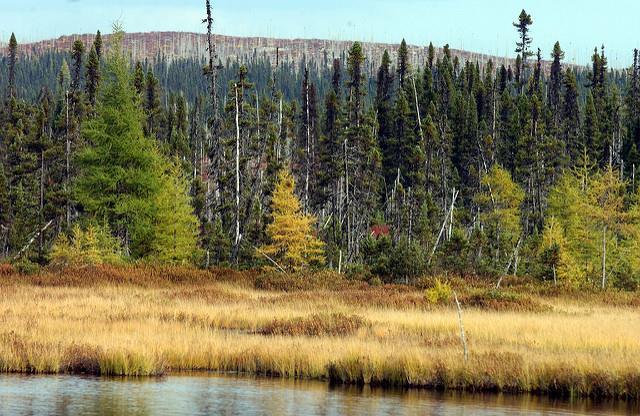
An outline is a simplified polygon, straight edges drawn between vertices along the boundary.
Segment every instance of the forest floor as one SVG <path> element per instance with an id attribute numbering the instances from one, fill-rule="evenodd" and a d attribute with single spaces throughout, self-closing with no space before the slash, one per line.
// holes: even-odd
<path id="1" fill-rule="evenodd" d="M 337 274 L 324 273 L 295 276 L 268 273 L 140 267 L 130 268 L 105 267 L 43 272 L 30 276 L 16 274 L 8 267 L 0 269 L 0 372 L 47 373 L 76 373 L 141 376 L 189 370 L 201 370 L 329 380 L 335 382 L 489 391 L 529 392 L 558 395 L 640 398 L 640 293 L 593 292 L 564 289 L 520 279 L 504 279 L 500 292 L 490 288 L 494 283 L 473 279 L 452 281 L 462 306 L 462 317 L 468 345 L 468 360 L 464 356 L 457 310 L 452 300 L 434 304 L 426 299 L 424 287 L 394 285 L 370 286 L 364 282 L 347 281 Z"/>

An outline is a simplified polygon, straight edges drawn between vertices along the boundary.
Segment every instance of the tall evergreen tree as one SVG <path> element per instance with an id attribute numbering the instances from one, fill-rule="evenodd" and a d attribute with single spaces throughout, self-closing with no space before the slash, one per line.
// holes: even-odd
<path id="1" fill-rule="evenodd" d="M 85 90 L 88 103 L 91 108 L 94 108 L 96 104 L 97 93 L 100 81 L 100 61 L 94 44 L 88 56 L 86 67 L 86 83 Z"/>
<path id="2" fill-rule="evenodd" d="M 399 85 L 401 89 L 405 88 L 406 83 L 406 79 L 410 74 L 411 69 L 410 68 L 408 47 L 405 39 L 402 39 L 398 52 L 398 61 L 397 65 L 398 79 Z"/>
<path id="3" fill-rule="evenodd" d="M 12 33 L 9 42 L 8 56 L 9 60 L 8 65 L 8 86 L 7 97 L 12 98 L 16 96 L 16 72 L 17 56 L 18 52 L 17 47 L 17 41 L 14 33 Z"/>
<path id="4" fill-rule="evenodd" d="M 107 81 L 100 88 L 95 118 L 88 121 L 83 131 L 89 145 L 78 154 L 79 175 L 74 186 L 80 207 L 86 214 L 98 221 L 106 221 L 123 244 L 127 253 L 136 258 L 160 256 L 161 260 L 165 260 L 164 251 L 159 245 L 170 244 L 177 249 L 177 240 L 190 239 L 191 227 L 176 228 L 183 222 L 176 222 L 170 232 L 166 232 L 167 221 L 162 220 L 169 202 L 174 213 L 186 214 L 185 199 L 178 196 L 187 193 L 186 189 L 180 190 L 178 185 L 173 186 L 164 179 L 170 165 L 160 154 L 154 142 L 145 136 L 143 130 L 143 114 L 131 85 L 131 76 L 121 49 L 123 32 L 115 32 L 113 45 L 106 63 Z M 182 260 L 183 256 L 181 251 L 176 253 Z"/>
<path id="5" fill-rule="evenodd" d="M 518 17 L 518 21 L 513 23 L 513 25 L 517 30 L 519 34 L 519 40 L 516 44 L 516 48 L 515 52 L 521 56 L 521 62 L 518 68 L 516 68 L 521 78 L 524 78 L 525 70 L 527 67 L 527 59 L 534 55 L 530 50 L 530 46 L 532 42 L 529 32 L 530 32 L 530 27 L 533 23 L 531 16 L 523 9 Z M 524 84 L 524 79 L 520 81 Z"/>

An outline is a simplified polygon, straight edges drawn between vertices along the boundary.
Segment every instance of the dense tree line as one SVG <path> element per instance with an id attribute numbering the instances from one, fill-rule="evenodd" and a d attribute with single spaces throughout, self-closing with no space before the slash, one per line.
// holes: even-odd
<path id="1" fill-rule="evenodd" d="M 541 49 L 533 49 L 533 19 L 523 10 L 514 25 L 517 32 L 515 65 L 497 67 L 453 58 L 447 45 L 439 55 L 431 44 L 427 60 L 421 68 L 412 68 L 404 39 L 395 58 L 385 53 L 376 72 L 370 73 L 361 45 L 357 42 L 341 57 L 323 62 L 275 63 L 258 56 L 221 64 L 211 43 L 209 60 L 167 62 L 159 56 L 155 62 L 109 65 L 99 39 L 88 47 L 77 41 L 69 55 L 50 53 L 30 61 L 19 61 L 14 36 L 3 66 L 5 99 L 1 114 L 0 243 L 3 257 L 14 257 L 35 235 L 37 240 L 23 256 L 44 264 L 57 236 L 89 218 L 106 224 L 126 257 L 176 261 L 191 260 L 201 265 L 228 264 L 244 268 L 272 263 L 278 255 L 274 240 L 292 230 L 275 230 L 274 224 L 309 223 L 316 217 L 315 234 L 324 244 L 324 266 L 356 274 L 406 279 L 428 272 L 492 275 L 523 274 L 575 283 L 635 287 L 640 281 L 640 222 L 635 170 L 640 162 L 640 62 L 637 50 L 630 70 L 610 70 L 604 46 L 595 49 L 589 69 L 564 65 L 561 44 L 550 45 L 550 66 L 544 61 Z M 275 194 L 281 194 L 296 183 L 291 221 L 277 217 Z M 191 231 L 197 227 L 197 246 Z"/>

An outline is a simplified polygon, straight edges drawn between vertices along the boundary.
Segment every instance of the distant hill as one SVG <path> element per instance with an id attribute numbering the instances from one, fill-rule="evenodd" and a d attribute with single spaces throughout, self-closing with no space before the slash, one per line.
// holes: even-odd
<path id="1" fill-rule="evenodd" d="M 241 37 L 216 35 L 215 40 L 217 51 L 222 61 L 239 59 L 243 60 L 255 54 L 266 55 L 275 63 L 277 49 L 280 61 L 292 61 L 299 62 L 304 58 L 322 63 L 327 57 L 327 63 L 331 64 L 332 59 L 346 53 L 353 42 L 315 39 L 281 39 L 261 37 Z M 207 55 L 205 34 L 182 32 L 152 32 L 150 33 L 127 33 L 125 37 L 125 46 L 135 60 L 145 60 L 154 61 L 159 55 L 170 61 L 182 58 L 195 58 L 204 59 Z M 50 50 L 61 51 L 69 51 L 74 41 L 79 38 L 86 44 L 93 42 L 94 34 L 64 36 L 54 39 L 19 45 L 19 53 L 24 56 L 36 56 Z M 451 49 L 452 56 L 456 56 L 463 62 L 467 61 L 476 62 L 483 66 L 491 59 L 496 67 L 514 65 L 513 59 L 459 50 Z M 399 44 L 393 44 L 362 42 L 364 52 L 371 69 L 379 64 L 384 50 L 388 50 L 392 57 L 396 56 Z M 411 63 L 415 67 L 422 67 L 427 58 L 427 45 L 423 46 L 409 45 Z M 437 57 L 442 55 L 442 48 L 436 47 Z M 0 55 L 6 54 L 6 46 L 0 51 Z M 107 44 L 110 36 L 106 35 L 104 39 Z M 549 67 L 549 62 L 545 62 L 545 69 Z"/>

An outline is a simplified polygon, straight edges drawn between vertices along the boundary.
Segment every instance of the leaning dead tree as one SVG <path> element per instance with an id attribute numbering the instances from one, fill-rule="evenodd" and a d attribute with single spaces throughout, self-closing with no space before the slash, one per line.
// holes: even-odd
<path id="1" fill-rule="evenodd" d="M 462 311 L 461 306 L 455 291 L 453 291 L 454 299 L 457 308 L 458 318 L 460 330 L 461 341 L 463 348 L 464 359 L 465 363 L 468 361 L 468 348 L 465 331 L 462 318 Z"/>

